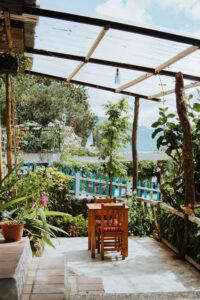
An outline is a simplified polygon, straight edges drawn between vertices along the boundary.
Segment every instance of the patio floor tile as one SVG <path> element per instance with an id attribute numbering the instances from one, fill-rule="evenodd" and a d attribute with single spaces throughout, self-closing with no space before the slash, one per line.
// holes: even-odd
<path id="1" fill-rule="evenodd" d="M 37 285 L 38 284 L 34 285 L 33 292 L 31 293 L 36 294 L 44 294 L 42 293 L 50 294 L 63 293 L 65 292 L 65 288 L 63 284 L 49 284 Z"/>
<path id="2" fill-rule="evenodd" d="M 64 294 L 34 294 L 36 295 L 32 295 L 30 300 L 64 300 L 65 298 Z"/>

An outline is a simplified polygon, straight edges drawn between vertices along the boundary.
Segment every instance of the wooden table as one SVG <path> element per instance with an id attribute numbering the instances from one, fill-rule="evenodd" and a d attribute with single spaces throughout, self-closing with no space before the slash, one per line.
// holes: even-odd
<path id="1" fill-rule="evenodd" d="M 94 258 L 95 258 L 95 236 L 96 214 L 97 211 L 100 210 L 102 205 L 98 203 L 89 203 L 91 204 L 87 204 L 88 212 L 88 249 L 91 250 L 91 257 Z M 125 223 L 126 228 L 127 228 L 125 236 L 125 242 L 126 246 L 125 255 L 127 258 L 128 254 L 128 212 L 129 208 L 130 207 L 126 206 L 126 210 Z M 118 204 L 111 203 L 107 204 L 103 204 L 107 206 L 113 205 L 112 206 L 117 205 L 115 206 L 120 206 L 123 204 Z"/>

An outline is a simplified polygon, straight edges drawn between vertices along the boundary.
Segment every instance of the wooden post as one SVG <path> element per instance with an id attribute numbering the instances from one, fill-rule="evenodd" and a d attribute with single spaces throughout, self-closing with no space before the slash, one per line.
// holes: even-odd
<path id="1" fill-rule="evenodd" d="M 2 141 L 1 126 L 1 105 L 0 108 L 0 180 L 1 182 L 3 178 L 3 174 L 2 161 Z"/>
<path id="2" fill-rule="evenodd" d="M 12 121 L 13 135 L 13 139 L 14 153 L 15 161 L 15 165 L 17 165 L 17 143 L 16 126 L 16 107 L 15 90 L 15 82 L 14 78 L 11 78 L 11 82 L 12 98 Z"/>
<path id="3" fill-rule="evenodd" d="M 8 74 L 6 74 L 6 119 L 7 137 L 7 161 L 8 171 L 9 173 L 12 169 L 12 143 L 11 126 L 11 111 L 10 94 L 10 78 Z"/>
<path id="4" fill-rule="evenodd" d="M 133 169 L 133 192 L 136 188 L 137 190 L 138 182 L 138 161 L 137 144 L 137 136 L 138 124 L 139 106 L 139 97 L 135 97 L 134 117 L 133 123 L 132 136 L 132 151 Z"/>
<path id="5" fill-rule="evenodd" d="M 191 128 L 188 116 L 187 108 L 186 104 L 184 87 L 183 76 L 181 72 L 176 74 L 176 85 L 175 89 L 176 93 L 176 101 L 177 111 L 179 116 L 182 129 L 183 133 L 183 160 L 184 182 L 184 204 L 185 208 L 189 204 L 194 205 L 195 201 L 195 196 L 194 173 L 194 167 L 192 147 L 192 135 Z M 180 255 L 183 259 L 185 254 L 188 238 L 188 216 L 189 215 L 185 214 L 184 219 L 184 233 L 182 247 L 180 253 Z"/>

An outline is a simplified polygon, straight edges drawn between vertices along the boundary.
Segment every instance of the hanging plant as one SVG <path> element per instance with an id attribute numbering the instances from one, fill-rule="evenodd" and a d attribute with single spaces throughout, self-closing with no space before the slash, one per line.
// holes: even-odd
<path id="1" fill-rule="evenodd" d="M 17 57 L 14 57 L 8 53 L 0 53 L 0 74 L 16 74 L 18 69 L 18 62 Z"/>
<path id="2" fill-rule="evenodd" d="M 16 49 L 12 48 L 7 51 L 3 53 L 0 53 L 0 74 L 17 74 L 17 72 L 24 72 L 25 69 L 29 69 L 31 66 L 31 59 L 26 57 L 24 54 L 24 52 L 17 51 Z M 14 52 L 14 56 L 13 54 Z"/>

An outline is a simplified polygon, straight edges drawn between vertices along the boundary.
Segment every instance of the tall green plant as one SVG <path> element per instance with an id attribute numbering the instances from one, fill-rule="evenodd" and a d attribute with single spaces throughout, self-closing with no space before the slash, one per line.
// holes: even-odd
<path id="1" fill-rule="evenodd" d="M 159 108 L 159 119 L 151 125 L 155 129 L 152 135 L 153 138 L 159 134 L 160 135 L 157 141 L 157 148 L 164 148 L 166 153 L 171 157 L 174 166 L 172 176 L 169 180 L 164 183 L 161 188 L 166 200 L 174 207 L 178 209 L 183 209 L 182 204 L 183 204 L 184 194 L 183 166 L 182 151 L 183 139 L 183 135 L 181 127 L 179 118 L 174 114 L 168 113 L 168 107 Z M 192 135 L 192 143 L 194 160 L 195 174 L 195 186 L 196 198 L 198 201 L 200 194 L 200 175 L 199 171 L 200 165 L 200 101 L 200 91 L 197 89 L 197 96 L 193 100 L 194 95 L 190 95 L 187 100 L 188 114 L 190 118 L 191 123 Z"/>
<path id="2" fill-rule="evenodd" d="M 129 139 L 127 131 L 130 127 L 128 111 L 129 111 L 129 106 L 126 97 L 118 100 L 116 104 L 111 103 L 110 101 L 104 105 L 105 112 L 107 119 L 101 122 L 98 127 L 101 137 L 102 143 L 100 147 L 99 146 L 99 151 L 98 155 L 100 159 L 104 159 L 108 160 L 105 170 L 110 176 L 111 183 L 113 176 L 121 175 L 126 173 L 125 166 L 118 160 L 121 158 L 119 153 L 126 145 Z M 111 184 L 110 193 L 110 197 L 112 194 L 112 186 Z"/>

